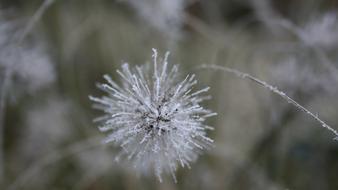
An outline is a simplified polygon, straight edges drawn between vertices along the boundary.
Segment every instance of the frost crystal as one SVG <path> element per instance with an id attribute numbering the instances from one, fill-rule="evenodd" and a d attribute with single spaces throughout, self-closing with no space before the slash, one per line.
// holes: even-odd
<path id="1" fill-rule="evenodd" d="M 203 124 L 206 118 L 216 115 L 217 114 L 202 107 L 200 103 L 204 100 L 211 97 L 202 95 L 209 90 L 209 87 L 197 91 L 193 91 L 193 87 L 197 82 L 194 75 L 189 75 L 182 81 L 178 81 L 178 66 L 169 67 L 167 60 L 169 53 L 168 51 L 164 58 L 160 60 L 160 64 L 157 63 L 157 52 L 153 48 L 153 66 L 146 65 L 141 67 L 137 66 L 131 69 L 127 63 L 123 64 L 122 71 L 116 70 L 122 80 L 122 85 L 118 85 L 107 75 L 103 76 L 109 84 L 100 84 L 99 87 L 109 95 L 99 98 L 90 96 L 91 101 L 96 102 L 95 107 L 104 111 L 105 115 L 95 120 L 102 122 L 101 131 L 111 131 L 105 142 L 113 142 L 123 149 L 115 159 L 126 158 L 132 162 L 136 168 L 143 172 L 154 171 L 161 182 L 161 173 L 171 173 L 176 182 L 175 172 L 178 165 L 190 167 L 189 163 L 195 160 L 204 148 L 208 148 L 212 144 L 213 140 L 207 137 L 206 130 L 213 128 Z"/>

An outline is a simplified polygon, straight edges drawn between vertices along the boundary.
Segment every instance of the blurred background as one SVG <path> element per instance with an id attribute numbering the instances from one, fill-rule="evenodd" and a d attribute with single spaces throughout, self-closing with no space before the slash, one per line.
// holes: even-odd
<path id="1" fill-rule="evenodd" d="M 76 189 L 95 190 L 118 189 L 158 189 L 165 190 L 188 189 L 229 189 L 244 190 L 251 189 L 330 190 L 338 189 L 338 142 L 333 140 L 334 136 L 307 115 L 299 111 L 282 99 L 256 84 L 219 71 L 196 69 L 200 64 L 214 64 L 231 67 L 251 74 L 276 86 L 320 117 L 334 128 L 338 129 L 338 1 L 331 0 L 148 0 L 0 0 L 0 189 Z M 180 168 L 177 173 L 177 185 L 168 175 L 161 184 L 154 175 L 137 176 L 127 163 L 116 163 L 113 158 L 119 150 L 113 146 L 100 144 L 105 135 L 100 133 L 93 119 L 103 113 L 93 110 L 87 95 L 103 95 L 94 85 L 98 82 L 103 82 L 102 75 L 109 74 L 117 81 L 116 71 L 124 61 L 134 65 L 141 65 L 151 60 L 151 48 L 157 48 L 161 56 L 167 51 L 171 52 L 169 63 L 179 64 L 182 74 L 195 73 L 199 81 L 199 87 L 210 86 L 213 99 L 204 104 L 219 115 L 207 121 L 216 129 L 208 134 L 215 140 L 215 147 L 207 151 L 190 168 Z"/>

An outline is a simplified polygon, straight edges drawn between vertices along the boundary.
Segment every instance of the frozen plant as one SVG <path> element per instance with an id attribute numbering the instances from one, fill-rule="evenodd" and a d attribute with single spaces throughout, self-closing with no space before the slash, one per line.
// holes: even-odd
<path id="1" fill-rule="evenodd" d="M 255 77 L 247 73 L 242 72 L 235 69 L 230 68 L 218 65 L 214 65 L 212 64 L 208 65 L 204 64 L 198 67 L 201 69 L 208 69 L 222 71 L 222 72 L 234 74 L 236 76 L 243 79 L 249 80 L 265 88 L 276 95 L 277 95 L 283 99 L 297 108 L 297 110 L 304 112 L 306 114 L 321 124 L 321 126 L 329 131 L 335 136 L 334 140 L 338 141 L 338 131 L 331 127 L 325 122 L 319 118 L 318 114 L 316 114 L 310 111 L 306 108 L 290 97 L 285 93 L 277 88 L 276 86 L 271 85 L 266 82 Z"/>
<path id="2" fill-rule="evenodd" d="M 107 75 L 104 76 L 108 84 L 101 84 L 97 86 L 108 94 L 100 98 L 90 96 L 91 101 L 96 102 L 95 107 L 102 110 L 106 115 L 95 120 L 102 122 L 101 131 L 111 131 L 105 142 L 113 142 L 122 149 L 116 158 L 118 160 L 122 157 L 126 158 L 132 162 L 137 170 L 145 173 L 150 171 L 154 171 L 159 180 L 162 181 L 161 177 L 162 173 L 170 173 L 176 182 L 175 172 L 177 169 L 178 165 L 190 167 L 189 163 L 197 159 L 202 150 L 211 146 L 214 141 L 208 137 L 205 130 L 213 128 L 203 124 L 206 119 L 217 114 L 199 105 L 204 100 L 211 97 L 203 94 L 209 90 L 209 86 L 195 92 L 193 89 L 197 82 L 194 75 L 187 75 L 184 80 L 179 81 L 179 76 L 177 64 L 169 68 L 168 59 L 169 52 L 166 53 L 164 59 L 157 59 L 157 51 L 153 48 L 153 65 L 137 66 L 131 69 L 127 63 L 122 65 L 122 71 L 116 70 L 122 80 L 122 85 L 117 84 Z"/>

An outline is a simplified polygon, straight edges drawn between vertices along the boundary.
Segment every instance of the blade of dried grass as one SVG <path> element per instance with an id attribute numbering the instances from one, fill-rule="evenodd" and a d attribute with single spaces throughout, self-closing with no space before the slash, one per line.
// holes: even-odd
<path id="1" fill-rule="evenodd" d="M 313 113 L 293 99 L 280 90 L 276 87 L 247 73 L 242 72 L 235 69 L 229 68 L 224 66 L 216 65 L 210 65 L 204 64 L 197 67 L 200 69 L 208 69 L 220 71 L 233 74 L 238 77 L 249 80 L 267 89 L 273 93 L 279 96 L 285 100 L 289 103 L 293 105 L 299 110 L 305 113 L 321 124 L 322 127 L 328 130 L 335 135 L 334 140 L 338 140 L 338 132 L 327 124 L 327 123 L 322 120 L 318 117 L 318 115 Z"/>

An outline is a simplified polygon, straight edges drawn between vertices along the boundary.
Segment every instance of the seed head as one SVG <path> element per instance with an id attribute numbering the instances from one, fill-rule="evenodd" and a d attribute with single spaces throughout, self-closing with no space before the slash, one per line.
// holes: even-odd
<path id="1" fill-rule="evenodd" d="M 194 74 L 186 76 L 184 80 L 178 81 L 178 66 L 168 67 L 168 58 L 169 52 L 166 53 L 164 59 L 160 59 L 158 65 L 157 51 L 153 48 L 153 66 L 145 65 L 141 67 L 137 66 L 131 69 L 127 63 L 122 65 L 122 70 L 117 70 L 118 75 L 122 78 L 122 84 L 118 85 L 107 75 L 104 76 L 108 84 L 100 84 L 97 86 L 108 94 L 100 98 L 90 96 L 91 101 L 96 102 L 95 107 L 104 111 L 105 115 L 95 120 L 103 123 L 99 128 L 102 131 L 111 131 L 105 142 L 112 142 L 117 146 L 121 147 L 122 149 L 116 159 L 118 160 L 122 157 L 126 158 L 132 162 L 134 166 L 144 172 L 154 171 L 161 182 L 161 173 L 171 173 L 176 182 L 175 172 L 177 169 L 178 165 L 190 167 L 189 163 L 195 160 L 201 152 L 212 144 L 213 140 L 206 136 L 206 130 L 213 128 L 203 124 L 206 118 L 216 115 L 217 114 L 200 106 L 200 102 L 211 97 L 202 95 L 209 90 L 209 87 L 196 91 L 192 90 L 197 81 Z"/>

